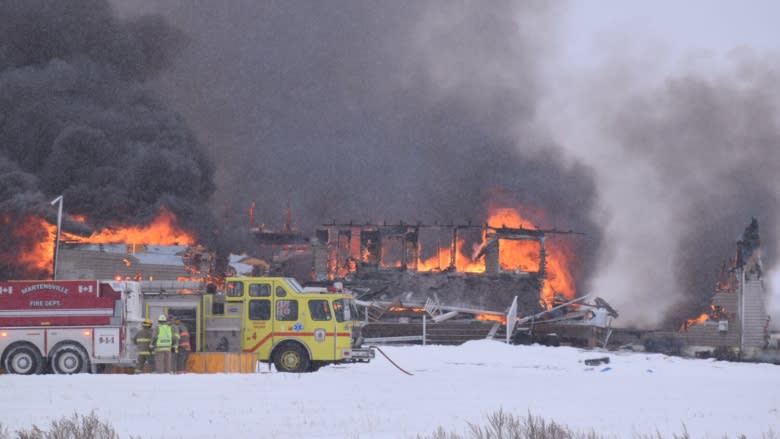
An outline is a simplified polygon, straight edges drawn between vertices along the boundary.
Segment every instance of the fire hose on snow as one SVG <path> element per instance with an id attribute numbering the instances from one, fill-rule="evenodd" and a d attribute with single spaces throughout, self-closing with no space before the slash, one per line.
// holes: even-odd
<path id="1" fill-rule="evenodd" d="M 377 350 L 380 353 L 392 364 L 398 369 L 402 372 L 408 375 L 412 376 L 413 374 L 405 370 L 396 363 L 385 353 L 377 346 L 373 345 L 372 345 L 368 348 Z"/>

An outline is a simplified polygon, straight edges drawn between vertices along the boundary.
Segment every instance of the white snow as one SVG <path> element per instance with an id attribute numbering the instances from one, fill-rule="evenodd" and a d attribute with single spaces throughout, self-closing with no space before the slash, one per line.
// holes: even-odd
<path id="1" fill-rule="evenodd" d="M 467 422 L 486 425 L 485 416 L 500 409 L 521 417 L 531 413 L 576 429 L 624 438 L 660 433 L 669 438 L 686 428 L 692 438 L 720 438 L 724 435 L 758 437 L 780 426 L 780 367 L 769 364 L 735 363 L 672 357 L 656 354 L 591 351 L 565 347 L 517 346 L 486 340 L 451 346 L 381 347 L 398 364 L 415 375 L 404 375 L 380 354 L 370 363 L 329 366 L 310 374 L 280 374 L 263 365 L 258 374 L 154 375 L 0 376 L 3 397 L 0 406 L 0 422 L 11 431 L 36 425 L 47 429 L 50 421 L 77 413 L 88 414 L 92 411 L 102 419 L 110 422 L 123 438 L 131 436 L 146 438 L 414 438 L 416 434 L 430 435 L 439 425 L 450 431 L 467 432 Z M 583 364 L 585 359 L 609 356 L 610 363 L 592 367 Z"/>

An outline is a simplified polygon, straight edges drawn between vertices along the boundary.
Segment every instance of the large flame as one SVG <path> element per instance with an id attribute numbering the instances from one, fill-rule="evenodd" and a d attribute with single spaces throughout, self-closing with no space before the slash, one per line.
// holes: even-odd
<path id="1" fill-rule="evenodd" d="M 546 239 L 545 244 L 545 268 L 546 278 L 543 285 L 541 296 L 541 300 L 548 308 L 552 306 L 555 294 L 559 294 L 570 300 L 576 296 L 576 287 L 568 266 L 573 258 L 571 250 L 565 244 Z M 499 244 L 499 259 L 502 270 L 538 271 L 540 267 L 540 248 L 537 242 L 521 240 L 502 240 Z M 533 230 L 538 229 L 531 221 L 523 217 L 519 209 L 509 208 L 492 208 L 487 222 L 489 226 L 498 228 L 503 227 Z"/>
<path id="2" fill-rule="evenodd" d="M 481 260 L 475 260 L 470 256 L 477 250 L 472 248 L 472 251 L 466 251 L 466 240 L 463 238 L 458 238 L 456 242 L 456 252 L 454 262 L 456 271 L 468 273 L 483 273 L 485 270 L 485 263 Z M 450 246 L 443 246 L 438 249 L 436 254 L 426 259 L 418 261 L 417 270 L 422 272 L 433 271 L 442 271 L 450 268 L 452 263 L 452 251 Z"/>
<path id="3" fill-rule="evenodd" d="M 576 289 L 574 280 L 569 269 L 573 256 L 571 249 L 563 243 L 547 239 L 545 243 L 545 278 L 540 299 L 547 308 L 552 307 L 556 293 L 569 300 L 576 296 Z M 537 272 L 541 271 L 541 246 L 537 240 L 529 240 L 499 239 L 499 264 L 502 271 Z M 466 241 L 459 237 L 455 246 L 455 270 L 459 272 L 476 273 L 485 273 L 485 259 L 473 257 L 488 243 L 489 236 L 486 230 L 482 237 L 482 242 L 470 251 L 466 251 Z M 493 228 L 505 228 L 537 230 L 537 226 L 522 215 L 519 209 L 502 207 L 489 209 L 487 225 Z M 450 268 L 452 261 L 451 246 L 441 246 L 434 255 L 418 262 L 418 271 L 438 271 Z"/>
<path id="4" fill-rule="evenodd" d="M 195 243 L 193 235 L 180 229 L 177 225 L 176 215 L 163 208 L 150 224 L 141 226 L 131 226 L 115 228 L 110 228 L 95 232 L 86 238 L 68 234 L 63 240 L 73 241 L 86 243 L 105 244 L 121 243 L 134 244 L 181 245 L 191 245 Z"/>
<path id="5" fill-rule="evenodd" d="M 61 241 L 98 244 L 146 244 L 169 245 L 191 245 L 195 243 L 195 239 L 193 235 L 179 228 L 174 214 L 163 208 L 150 224 L 141 226 L 114 227 L 94 232 L 88 237 L 81 236 L 65 232 L 61 232 Z M 12 225 L 12 235 L 24 236 L 27 244 L 17 252 L 17 264 L 21 266 L 27 271 L 40 271 L 51 274 L 53 267 L 53 258 L 56 235 L 56 226 L 37 216 L 31 216 Z M 73 220 L 85 222 L 85 217 L 71 216 Z M 10 220 L 6 217 L 2 221 L 7 222 Z"/>
<path id="6" fill-rule="evenodd" d="M 26 272 L 50 273 L 52 269 L 54 246 L 54 234 L 51 230 L 52 226 L 41 217 L 34 216 L 19 220 L 15 219 L 8 215 L 3 215 L 0 219 L 0 224 L 2 228 L 9 231 L 10 244 L 6 241 L 5 245 L 18 246 L 13 252 L 0 251 L 0 263 L 7 266 L 19 266 Z"/>

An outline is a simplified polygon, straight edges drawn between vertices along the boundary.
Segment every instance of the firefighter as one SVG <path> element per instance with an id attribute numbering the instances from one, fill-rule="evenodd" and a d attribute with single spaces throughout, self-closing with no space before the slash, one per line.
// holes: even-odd
<path id="1" fill-rule="evenodd" d="M 161 314 L 158 318 L 158 325 L 156 329 L 150 346 L 154 349 L 155 355 L 154 354 L 155 370 L 156 373 L 173 373 L 173 354 L 172 350 L 175 349 L 174 343 L 174 330 L 168 322 L 165 314 Z"/>
<path id="2" fill-rule="evenodd" d="M 187 326 L 182 323 L 179 317 L 174 317 L 174 325 L 175 331 L 178 335 L 178 351 L 176 355 L 176 369 L 177 373 L 184 373 L 186 369 L 189 352 L 191 351 L 190 336 Z"/>
<path id="3" fill-rule="evenodd" d="M 152 366 L 153 361 L 151 345 L 152 339 L 152 321 L 148 318 L 143 321 L 142 327 L 135 335 L 133 339 L 137 349 L 137 362 L 135 370 L 135 373 L 140 373 L 144 372 L 147 365 Z"/>

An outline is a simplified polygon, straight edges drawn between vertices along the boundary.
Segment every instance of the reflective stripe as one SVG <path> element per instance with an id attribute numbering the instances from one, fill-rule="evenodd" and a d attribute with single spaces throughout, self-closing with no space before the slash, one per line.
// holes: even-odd
<path id="1" fill-rule="evenodd" d="M 136 340 L 136 344 L 149 344 L 151 343 L 151 339 L 149 338 L 137 338 Z"/>
<path id="2" fill-rule="evenodd" d="M 0 310 L 0 317 L 38 317 L 42 315 L 49 316 L 113 316 L 114 312 L 113 308 L 106 308 L 100 309 L 90 308 L 88 309 L 53 309 L 31 310 Z"/>

